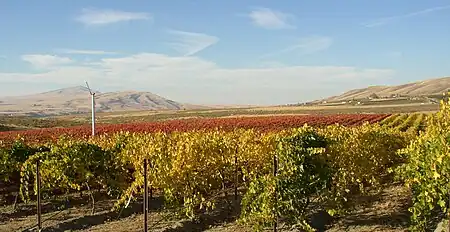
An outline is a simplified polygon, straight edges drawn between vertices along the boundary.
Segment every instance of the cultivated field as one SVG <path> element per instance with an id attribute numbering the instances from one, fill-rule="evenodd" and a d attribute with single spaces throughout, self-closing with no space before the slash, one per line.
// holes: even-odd
<path id="1" fill-rule="evenodd" d="M 306 114 L 321 115 L 352 114 L 390 114 L 401 113 L 424 112 L 435 112 L 439 110 L 439 105 L 435 104 L 405 104 L 391 105 L 363 106 L 340 105 L 338 106 L 291 106 L 269 107 L 238 108 L 222 109 L 186 110 L 173 111 L 169 110 L 159 111 L 135 111 L 123 112 L 97 113 L 96 122 L 106 124 L 116 124 L 142 122 L 154 122 L 178 119 L 205 118 L 239 117 L 260 116 L 293 115 L 308 115 Z M 64 127 L 77 126 L 90 124 L 91 118 L 91 114 L 81 114 L 79 115 L 72 115 L 37 118 L 21 116 L 0 116 L 0 124 L 4 128 L 0 127 L 0 131 L 18 130 L 22 130 L 43 128 Z"/>
<path id="2" fill-rule="evenodd" d="M 365 122 L 374 123 L 382 120 L 389 116 L 388 114 L 361 114 L 343 115 L 329 115 L 325 116 L 315 115 L 278 116 L 266 117 L 250 117 L 228 118 L 219 118 L 201 119 L 195 118 L 180 120 L 173 120 L 158 122 L 139 123 L 117 124 L 101 124 L 97 125 L 96 130 L 98 135 L 116 133 L 121 131 L 138 132 L 164 132 L 202 130 L 212 130 L 217 128 L 228 131 L 238 128 L 247 129 L 254 129 L 260 131 L 274 131 L 292 128 L 300 127 L 306 124 L 314 126 L 321 126 L 332 125 L 337 123 L 342 125 L 349 126 L 361 125 Z M 15 140 L 20 136 L 28 142 L 44 142 L 48 140 L 54 140 L 63 135 L 67 135 L 75 137 L 85 138 L 91 135 L 91 126 L 81 126 L 61 128 L 49 128 L 37 130 L 13 131 L 0 133 L 0 138 L 4 143 Z"/>
<path id="3" fill-rule="evenodd" d="M 443 168 L 450 160 L 433 154 L 446 152 L 437 150 L 426 150 L 426 144 L 442 142 L 433 139 L 437 130 L 429 128 L 442 128 L 439 133 L 446 133 L 442 123 L 450 113 L 446 110 L 431 114 L 429 108 L 382 111 L 377 108 L 346 108 L 349 112 L 341 109 L 314 107 L 269 108 L 252 109 L 146 113 L 138 112 L 123 114 L 99 114 L 98 135 L 92 139 L 87 116 L 47 118 L 41 119 L 18 118 L 10 126 L 22 124 L 21 130 L 1 132 L 0 167 L 0 231 L 25 231 L 36 227 L 36 196 L 34 190 L 36 163 L 39 159 L 42 188 L 42 215 L 44 231 L 143 231 L 142 201 L 143 189 L 143 161 L 148 160 L 149 207 L 150 211 L 148 222 L 150 231 L 249 231 L 260 228 L 270 228 L 275 215 L 272 206 L 277 203 L 279 231 L 287 231 L 291 222 L 305 229 L 312 227 L 332 231 L 425 231 L 435 227 L 442 214 L 428 207 L 447 202 L 446 192 L 437 185 L 447 177 L 445 170 L 431 165 L 430 160 L 438 160 Z M 435 203 L 426 205 L 421 197 L 427 189 L 435 192 L 427 193 Z M 411 193 L 410 186 L 424 186 L 428 188 Z M 273 175 L 274 157 L 277 157 L 277 176 Z M 425 171 L 414 171 L 419 160 Z M 415 213 L 407 211 L 411 206 Z"/>

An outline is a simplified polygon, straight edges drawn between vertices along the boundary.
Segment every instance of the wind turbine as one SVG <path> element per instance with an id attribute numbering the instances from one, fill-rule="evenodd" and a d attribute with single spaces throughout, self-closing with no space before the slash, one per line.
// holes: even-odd
<path id="1" fill-rule="evenodd" d="M 95 136 L 95 92 L 92 92 L 87 81 L 86 80 L 86 85 L 90 93 L 91 97 L 91 101 L 92 107 L 91 105 L 92 117 L 92 136 Z"/>

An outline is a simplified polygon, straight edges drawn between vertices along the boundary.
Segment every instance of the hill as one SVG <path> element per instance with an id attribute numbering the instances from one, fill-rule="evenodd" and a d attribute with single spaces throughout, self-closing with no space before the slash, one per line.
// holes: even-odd
<path id="1" fill-rule="evenodd" d="M 410 83 L 405 84 L 396 86 L 371 86 L 366 88 L 351 90 L 342 94 L 342 95 L 330 97 L 321 101 L 334 102 L 338 101 L 357 100 L 371 98 L 382 98 L 405 97 L 436 97 L 440 96 L 450 88 L 450 77 L 446 77 L 442 78 L 432 79 Z"/>
<path id="2" fill-rule="evenodd" d="M 76 87 L 66 88 L 37 94 L 14 97 L 6 97 L 0 100 L 0 113 L 7 114 L 48 115 L 55 115 L 81 113 L 86 113 L 91 111 L 91 100 L 88 88 L 81 86 Z M 126 91 L 124 92 L 110 92 L 102 93 L 96 90 L 96 110 L 99 112 L 124 111 L 143 110 L 173 110 L 186 109 L 205 108 L 207 107 L 179 103 L 165 98 L 149 92 Z"/>

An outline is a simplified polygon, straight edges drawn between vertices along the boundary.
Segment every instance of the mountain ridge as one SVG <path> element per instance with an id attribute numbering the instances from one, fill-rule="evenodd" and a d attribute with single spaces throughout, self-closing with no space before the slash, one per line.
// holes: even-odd
<path id="1" fill-rule="evenodd" d="M 19 96 L 11 96 L 0 98 L 0 113 L 7 114 L 26 114 L 46 116 L 53 115 L 85 113 L 90 112 L 91 108 L 91 99 L 89 89 L 83 86 L 73 86 L 39 93 Z M 140 91 L 130 91 L 102 92 L 95 90 L 91 90 L 95 93 L 96 112 L 126 111 L 141 110 L 172 110 L 208 108 L 204 106 L 181 103 L 171 100 L 150 92 Z"/>
<path id="2" fill-rule="evenodd" d="M 385 85 L 369 86 L 365 88 L 354 89 L 347 91 L 340 95 L 328 97 L 324 99 L 317 101 L 329 101 L 327 102 L 340 101 L 355 100 L 366 99 L 373 96 L 384 98 L 396 96 L 414 97 L 433 96 L 440 95 L 450 89 L 450 76 L 448 77 L 443 77 L 412 82 L 404 84 L 398 85 Z"/>

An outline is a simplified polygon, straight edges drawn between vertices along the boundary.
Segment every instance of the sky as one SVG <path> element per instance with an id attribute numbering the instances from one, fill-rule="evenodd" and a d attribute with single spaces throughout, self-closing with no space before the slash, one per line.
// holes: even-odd
<path id="1" fill-rule="evenodd" d="M 267 0 L 227 1 L 193 0 L 176 1 L 172 0 L 159 1 L 139 0 L 128 1 L 86 0 L 69 1 L 53 0 L 32 1 L 22 0 L 1 0 L 0 5 L 0 96 L 12 96 L 29 94 L 82 85 L 87 81 L 92 88 L 101 92 L 134 90 L 151 92 L 178 102 L 197 104 L 243 104 L 260 105 L 285 104 L 309 101 L 343 93 L 347 90 L 375 85 L 393 85 L 434 78 L 450 76 L 450 0 L 385 0 L 371 1 L 349 0 L 294 0 L 272 1 Z"/>

